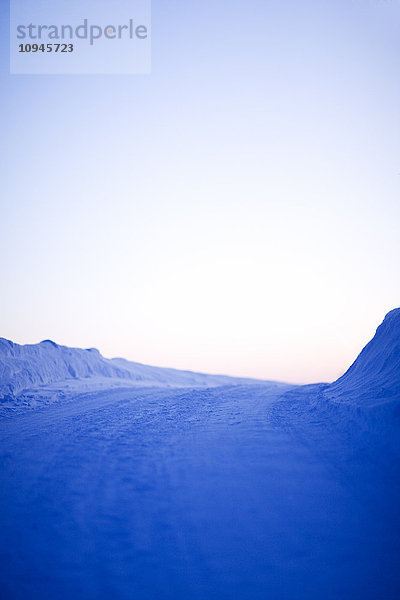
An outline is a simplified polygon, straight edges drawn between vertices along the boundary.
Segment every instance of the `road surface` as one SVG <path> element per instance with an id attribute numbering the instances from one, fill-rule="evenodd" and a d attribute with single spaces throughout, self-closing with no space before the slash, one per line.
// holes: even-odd
<path id="1" fill-rule="evenodd" d="M 397 600 L 400 596 L 398 490 L 398 465 L 391 456 L 372 456 L 380 451 L 379 445 L 369 450 L 336 422 L 307 409 L 298 415 L 296 401 L 283 399 L 260 386 L 238 386 L 200 390 L 131 389 L 81 395 L 72 401 L 6 415 L 0 423 L 1 488 L 0 493 L 0 596 L 2 600 L 234 600 L 369 600 Z"/>

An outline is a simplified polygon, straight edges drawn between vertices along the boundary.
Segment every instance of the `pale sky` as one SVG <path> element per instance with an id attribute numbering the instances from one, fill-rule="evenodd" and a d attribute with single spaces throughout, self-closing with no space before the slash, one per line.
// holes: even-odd
<path id="1" fill-rule="evenodd" d="M 396 1 L 363 0 L 296 2 L 249 0 L 214 1 L 152 1 L 152 74 L 117 76 L 24 76 L 8 74 L 8 3 L 1 1 L 1 64 L 0 335 L 19 343 L 35 343 L 47 337 L 67 346 L 98 347 L 106 357 L 119 356 L 148 364 L 304 383 L 333 380 L 349 366 L 389 310 L 400 305 L 400 33 L 400 4 Z"/>

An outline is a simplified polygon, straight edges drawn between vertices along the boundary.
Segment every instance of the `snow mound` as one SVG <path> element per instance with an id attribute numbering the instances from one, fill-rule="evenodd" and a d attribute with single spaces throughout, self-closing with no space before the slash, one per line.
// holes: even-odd
<path id="1" fill-rule="evenodd" d="M 119 387 L 129 387 L 133 385 L 165 387 L 208 387 L 257 382 L 250 379 L 240 379 L 219 375 L 208 375 L 186 371 L 147 366 L 122 359 L 105 359 L 97 349 L 78 349 L 59 345 L 49 339 L 33 345 L 19 345 L 0 337 L 0 399 L 4 402 L 13 402 L 22 396 L 26 398 L 33 398 L 38 395 L 49 398 L 56 393 L 71 392 Z"/>
<path id="2" fill-rule="evenodd" d="M 396 308 L 388 313 L 382 323 L 377 329 L 375 336 L 364 348 L 345 374 L 329 386 L 328 395 L 339 396 L 345 399 L 349 397 L 383 399 L 395 398 L 400 396 L 400 308 Z"/>

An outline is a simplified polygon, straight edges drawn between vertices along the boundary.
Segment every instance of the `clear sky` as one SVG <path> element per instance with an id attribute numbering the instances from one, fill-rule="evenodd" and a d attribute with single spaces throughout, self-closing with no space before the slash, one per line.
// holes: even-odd
<path id="1" fill-rule="evenodd" d="M 121 356 L 148 364 L 299 382 L 330 381 L 342 373 L 369 339 L 388 310 L 400 305 L 400 2 L 387 0 L 273 1 L 263 0 L 152 0 L 152 74 L 134 76 L 24 76 L 8 74 L 8 2 L 1 0 L 1 64 L 0 335 L 23 344 L 50 338 L 67 346 L 98 347 L 106 357 Z"/>

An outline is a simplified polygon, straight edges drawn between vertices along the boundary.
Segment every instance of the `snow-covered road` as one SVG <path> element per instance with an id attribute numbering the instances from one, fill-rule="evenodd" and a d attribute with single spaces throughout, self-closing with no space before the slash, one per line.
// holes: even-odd
<path id="1" fill-rule="evenodd" d="M 398 460 L 375 436 L 372 446 L 366 431 L 351 435 L 338 417 L 309 408 L 303 397 L 282 400 L 265 387 L 253 385 L 192 390 L 134 389 L 85 394 L 72 401 L 12 414 L 0 421 L 1 490 L 0 593 L 1 600 L 79 600 L 314 600 L 397 600 L 400 596 L 399 555 L 399 507 Z"/>

